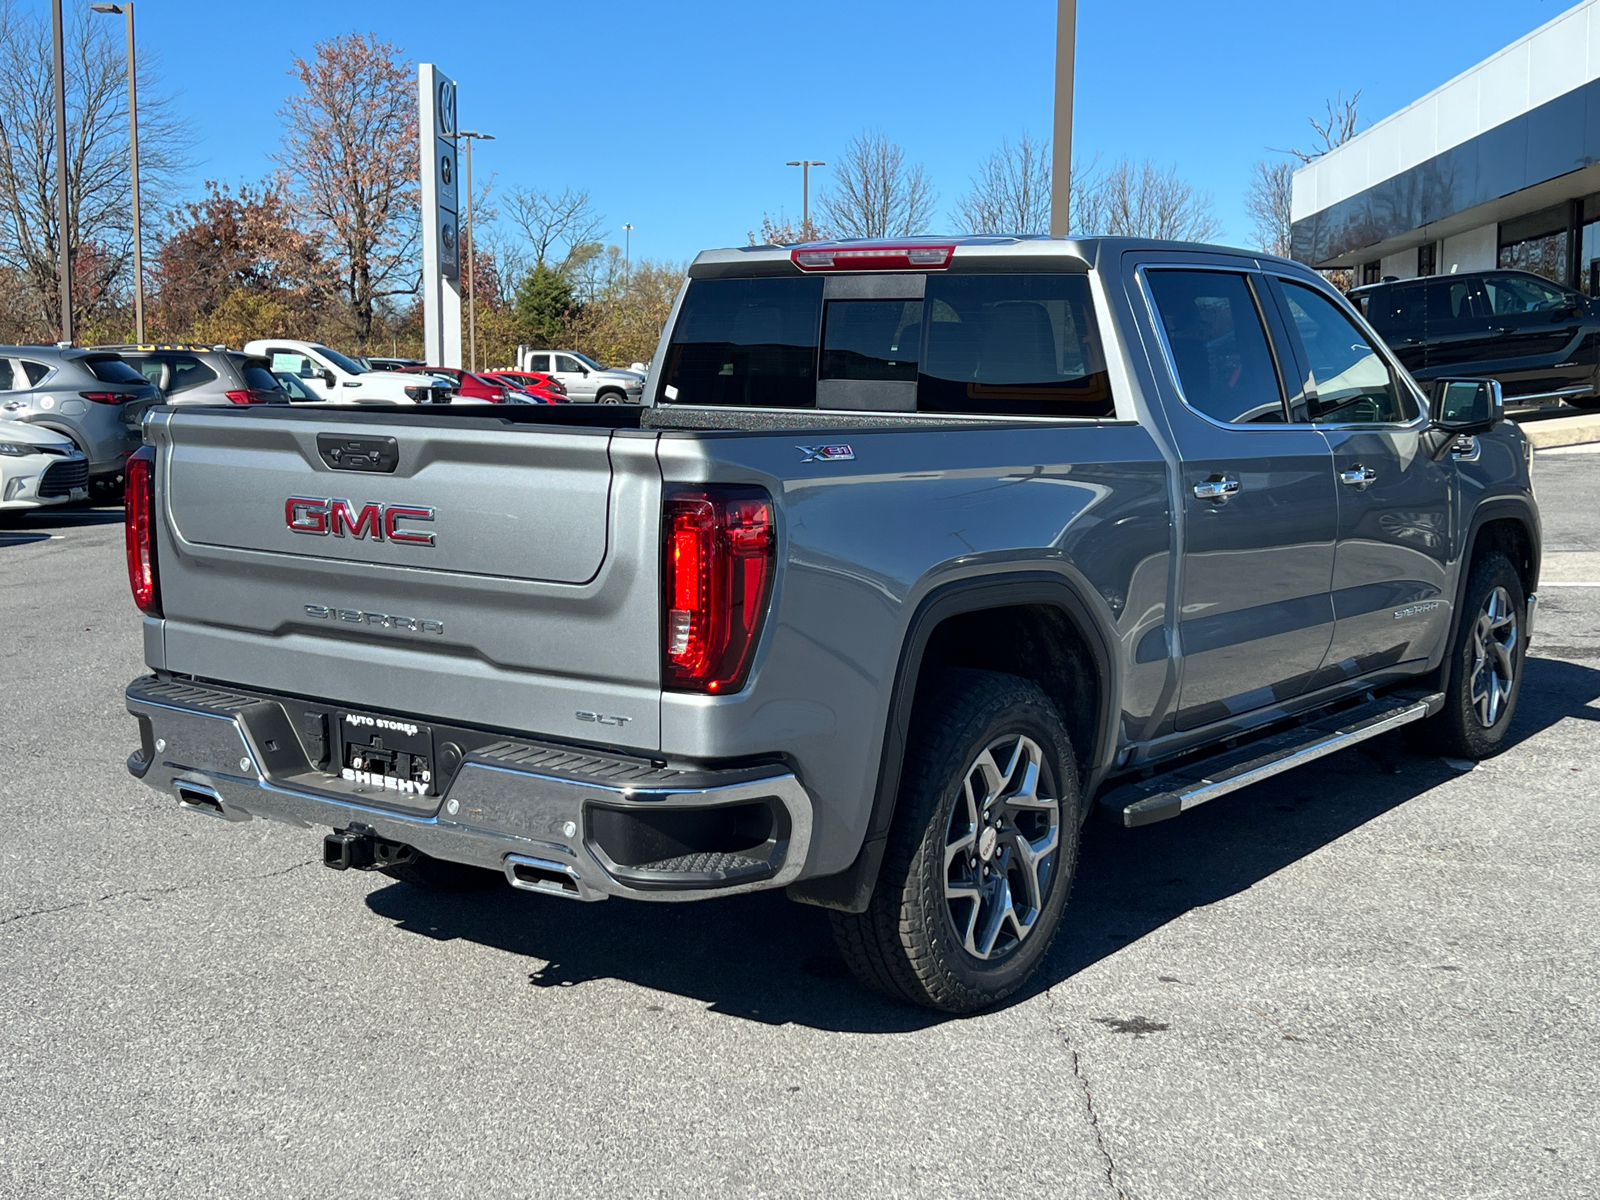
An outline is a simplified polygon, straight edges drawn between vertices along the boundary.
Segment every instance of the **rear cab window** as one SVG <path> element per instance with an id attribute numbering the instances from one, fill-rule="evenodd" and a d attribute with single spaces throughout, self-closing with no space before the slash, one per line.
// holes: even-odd
<path id="1" fill-rule="evenodd" d="M 809 409 L 820 407 L 975 415 L 1110 418 L 1115 413 L 1087 275 L 1030 272 L 1011 274 L 862 275 L 895 296 L 828 294 L 823 277 L 693 279 L 686 294 L 661 373 L 657 404 Z"/>

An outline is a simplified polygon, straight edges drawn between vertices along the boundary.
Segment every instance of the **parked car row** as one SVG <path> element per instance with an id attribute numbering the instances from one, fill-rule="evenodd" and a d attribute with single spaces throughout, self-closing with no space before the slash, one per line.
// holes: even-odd
<path id="1" fill-rule="evenodd" d="M 1435 276 L 1412 280 L 1391 279 L 1352 289 L 1347 295 L 1415 377 L 1424 383 L 1445 375 L 1479 375 L 1500 381 L 1506 401 L 1526 403 L 1561 401 L 1582 409 L 1600 408 L 1600 302 L 1535 274 L 1511 269 Z"/>
<path id="2" fill-rule="evenodd" d="M 574 352 L 539 352 L 530 368 L 472 372 L 390 357 L 352 358 L 321 343 L 292 339 L 258 339 L 235 351 L 226 347 L 183 344 L 108 345 L 82 349 L 39 346 L 0 347 L 0 446 L 0 506 L 13 507 L 71 501 L 92 485 L 115 485 L 130 453 L 140 447 L 142 415 L 153 404 L 490 404 L 639 403 L 644 379 L 642 372 L 608 369 Z"/>

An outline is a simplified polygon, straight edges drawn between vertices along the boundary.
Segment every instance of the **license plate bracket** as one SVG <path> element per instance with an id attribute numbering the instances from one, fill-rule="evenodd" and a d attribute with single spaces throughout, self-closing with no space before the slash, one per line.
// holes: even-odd
<path id="1" fill-rule="evenodd" d="M 437 775 L 432 727 L 405 719 L 355 711 L 342 710 L 337 713 L 337 762 L 339 775 L 346 782 L 395 796 L 437 796 Z"/>

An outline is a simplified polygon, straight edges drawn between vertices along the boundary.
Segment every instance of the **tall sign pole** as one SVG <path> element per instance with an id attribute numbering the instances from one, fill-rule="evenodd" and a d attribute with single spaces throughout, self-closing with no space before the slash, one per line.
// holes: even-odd
<path id="1" fill-rule="evenodd" d="M 460 368 L 462 363 L 460 268 L 457 143 L 458 129 L 455 83 L 429 62 L 419 65 L 419 129 L 422 201 L 424 336 L 427 365 Z"/>
<path id="2" fill-rule="evenodd" d="M 62 0 L 53 0 L 52 7 L 54 67 L 54 90 L 56 153 L 58 270 L 61 316 L 61 341 L 70 344 L 73 340 L 71 239 L 66 136 L 67 131 L 64 70 L 64 44 Z"/>
<path id="3" fill-rule="evenodd" d="M 1076 0 L 1058 0 L 1052 176 L 1050 232 L 1052 236 L 1064 237 L 1069 233 L 1075 48 Z"/>

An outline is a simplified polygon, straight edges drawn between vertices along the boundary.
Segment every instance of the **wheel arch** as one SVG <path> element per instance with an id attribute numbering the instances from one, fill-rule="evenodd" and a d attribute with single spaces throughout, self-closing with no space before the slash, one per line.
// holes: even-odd
<path id="1" fill-rule="evenodd" d="M 1486 550 L 1498 550 L 1505 554 L 1517 568 L 1522 581 L 1525 596 L 1533 594 L 1537 588 L 1541 563 L 1541 541 L 1539 519 L 1531 501 L 1521 497 L 1504 497 L 1484 502 L 1475 510 L 1466 539 L 1455 588 L 1455 597 L 1448 639 L 1444 643 L 1445 650 L 1454 645 L 1462 618 L 1462 608 L 1472 566 L 1479 554 Z"/>
<path id="2" fill-rule="evenodd" d="M 1074 744 L 1084 815 L 1114 756 L 1119 676 L 1112 637 L 1079 587 L 1061 573 L 1030 571 L 976 577 L 935 588 L 918 604 L 903 639 L 883 737 L 877 786 L 863 843 L 855 861 L 843 873 L 791 883 L 787 892 L 792 899 L 849 912 L 864 912 L 875 885 L 897 800 L 907 742 L 918 697 L 938 666 L 964 666 L 1016 674 L 1038 684 L 1055 703 Z M 1091 704 L 1063 703 L 1075 698 L 1074 684 L 1093 685 Z"/>

